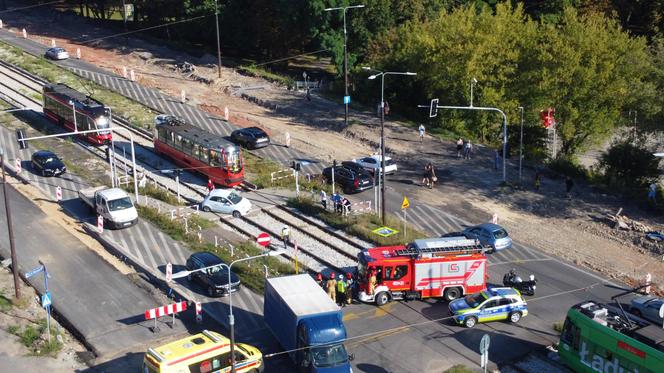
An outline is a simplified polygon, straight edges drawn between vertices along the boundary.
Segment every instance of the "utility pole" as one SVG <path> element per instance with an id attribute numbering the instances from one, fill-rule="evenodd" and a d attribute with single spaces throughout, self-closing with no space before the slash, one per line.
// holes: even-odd
<path id="1" fill-rule="evenodd" d="M 3 190 L 5 209 L 8 229 L 11 257 L 11 262 L 15 292 L 15 297 L 20 300 L 20 286 L 18 270 L 18 265 L 15 248 L 10 206 L 8 197 L 8 193 L 5 173 L 4 154 L 4 149 L 0 147 L 0 165 L 2 168 L 2 176 Z"/>
<path id="2" fill-rule="evenodd" d="M 218 76 L 220 79 L 222 75 L 221 72 L 221 63 L 220 42 L 220 33 L 219 29 L 218 12 L 218 0 L 215 0 L 215 14 L 216 36 L 217 42 L 218 72 Z"/>
<path id="3" fill-rule="evenodd" d="M 524 107 L 520 106 L 518 107 L 521 113 L 521 117 L 520 136 L 519 159 L 519 183 L 521 183 L 522 179 L 522 163 L 523 157 L 522 153 L 523 147 L 523 135 L 524 113 Z"/>

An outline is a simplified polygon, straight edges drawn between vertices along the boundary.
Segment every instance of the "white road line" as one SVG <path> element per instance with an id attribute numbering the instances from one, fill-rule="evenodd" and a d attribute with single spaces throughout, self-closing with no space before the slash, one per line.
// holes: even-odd
<path id="1" fill-rule="evenodd" d="M 142 234 L 143 237 L 148 237 L 152 244 L 153 244 L 152 249 L 157 252 L 163 261 L 164 266 L 168 262 L 174 263 L 175 256 L 170 255 L 170 250 L 168 249 L 170 245 L 160 246 L 156 241 L 154 236 L 160 233 L 148 228 L 147 233 Z"/>
<path id="2" fill-rule="evenodd" d="M 425 219 L 425 217 L 429 217 L 430 224 L 438 228 L 437 232 L 439 232 L 438 235 L 449 232 L 451 231 L 437 222 L 443 220 L 441 215 L 437 214 L 432 210 L 430 208 L 429 211 L 425 211 L 426 206 L 416 205 L 415 204 L 414 208 L 420 211 L 422 215 L 419 216 L 423 219 Z"/>
<path id="3" fill-rule="evenodd" d="M 158 271 L 158 266 L 149 248 L 145 247 L 144 248 L 147 258 L 145 264 L 147 267 L 152 268 L 157 271 Z M 131 245 L 137 250 L 139 250 L 139 246 L 137 244 L 133 234 L 129 234 L 127 233 L 128 238 Z M 134 227 L 137 227 L 142 224 L 146 224 L 146 223 L 139 221 L 137 225 Z"/>

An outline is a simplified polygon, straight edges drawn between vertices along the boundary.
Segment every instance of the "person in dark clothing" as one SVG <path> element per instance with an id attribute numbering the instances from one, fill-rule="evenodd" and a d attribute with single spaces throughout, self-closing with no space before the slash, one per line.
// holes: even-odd
<path id="1" fill-rule="evenodd" d="M 569 200 L 571 197 L 571 191 L 574 185 L 574 183 L 571 177 L 569 176 L 567 176 L 565 181 L 566 191 L 566 196 Z"/>
<path id="2" fill-rule="evenodd" d="M 534 186 L 536 191 L 539 191 L 541 184 L 542 174 L 540 170 L 536 170 L 535 176 L 534 179 Z"/>

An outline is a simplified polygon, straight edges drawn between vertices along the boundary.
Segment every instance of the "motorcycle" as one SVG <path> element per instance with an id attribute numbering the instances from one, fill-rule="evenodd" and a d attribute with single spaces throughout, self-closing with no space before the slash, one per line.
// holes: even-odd
<path id="1" fill-rule="evenodd" d="M 507 273 L 503 276 L 503 285 L 507 287 L 512 287 L 518 290 L 523 294 L 529 296 L 534 296 L 536 288 L 536 283 L 537 281 L 534 275 L 529 275 L 529 280 L 525 281 L 522 280 L 521 277 L 516 274 L 515 270 L 512 269 Z"/>

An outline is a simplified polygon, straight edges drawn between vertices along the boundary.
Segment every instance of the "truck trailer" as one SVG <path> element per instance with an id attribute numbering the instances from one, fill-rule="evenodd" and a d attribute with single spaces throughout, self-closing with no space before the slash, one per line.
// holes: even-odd
<path id="1" fill-rule="evenodd" d="M 341 310 L 308 274 L 300 274 L 266 279 L 264 299 L 264 319 L 266 324 L 281 345 L 289 354 L 295 363 L 299 372 L 309 372 L 342 373 L 352 372 L 349 360 L 353 359 L 348 354 L 343 343 L 347 337 Z"/>

